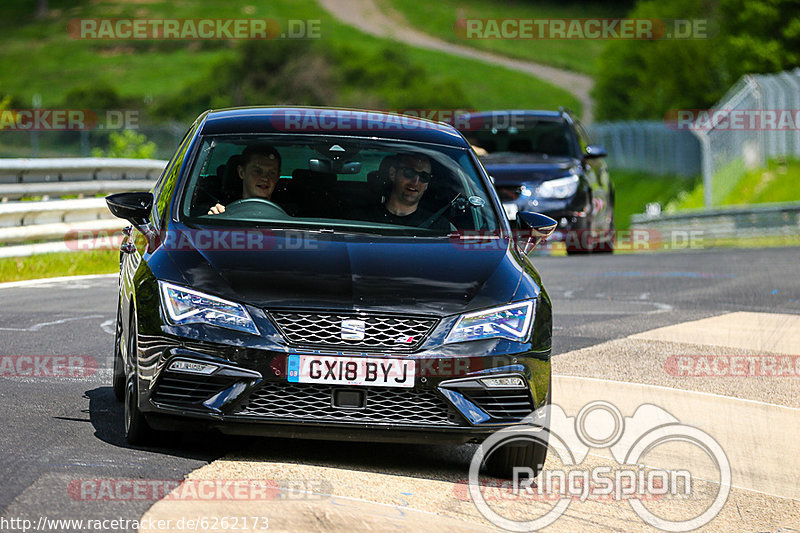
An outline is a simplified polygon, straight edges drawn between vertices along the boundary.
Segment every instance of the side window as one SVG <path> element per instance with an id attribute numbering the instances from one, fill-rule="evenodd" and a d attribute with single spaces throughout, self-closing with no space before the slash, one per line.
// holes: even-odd
<path id="1" fill-rule="evenodd" d="M 183 160 L 194 133 L 199 123 L 196 122 L 186 133 L 171 161 L 168 164 L 163 174 L 154 188 L 153 193 L 155 198 L 154 207 L 153 220 L 161 221 L 164 214 L 167 210 L 169 201 L 174 190 L 177 179 L 181 169 Z"/>

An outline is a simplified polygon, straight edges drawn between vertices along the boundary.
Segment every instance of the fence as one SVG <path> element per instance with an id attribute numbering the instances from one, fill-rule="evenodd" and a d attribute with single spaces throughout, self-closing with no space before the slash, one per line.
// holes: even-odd
<path id="1" fill-rule="evenodd" d="M 717 204 L 732 190 L 747 170 L 765 166 L 767 158 L 800 157 L 800 100 L 800 68 L 794 70 L 770 75 L 744 75 L 709 112 L 705 124 L 696 120 L 692 129 L 702 145 L 704 193 L 704 202 L 707 209 Z"/>
<path id="2" fill-rule="evenodd" d="M 31 131 L 2 129 L 0 133 L 0 157 L 9 158 L 90 157 L 94 149 L 99 148 L 105 151 L 108 147 L 108 138 L 113 129 L 100 129 L 68 131 Z M 139 126 L 133 131 L 144 136 L 156 145 L 155 158 L 166 159 L 171 157 L 186 131 L 187 124 L 169 123 L 155 126 Z"/>
<path id="3" fill-rule="evenodd" d="M 611 169 L 616 169 L 647 172 L 649 174 L 691 177 L 699 175 L 701 171 L 701 149 L 699 140 L 689 131 L 682 131 L 671 129 L 662 121 L 632 121 L 628 122 L 598 123 L 589 128 L 594 142 L 605 146 L 608 152 L 608 164 Z"/>
<path id="4" fill-rule="evenodd" d="M 77 246 L 67 238 L 80 232 L 116 232 L 128 223 L 113 217 L 108 210 L 104 199 L 96 196 L 109 194 L 113 192 L 149 190 L 166 165 L 166 160 L 148 160 L 93 158 L 64 158 L 60 159 L 0 159 L 0 257 L 20 256 L 51 252 L 75 250 Z"/>
<path id="5" fill-rule="evenodd" d="M 730 207 L 687 211 L 679 213 L 652 217 L 645 214 L 632 215 L 631 230 L 654 230 L 666 235 L 677 232 L 696 232 L 700 239 L 711 241 L 723 238 L 773 237 L 791 237 L 800 235 L 800 202 L 764 204 L 750 206 Z"/>

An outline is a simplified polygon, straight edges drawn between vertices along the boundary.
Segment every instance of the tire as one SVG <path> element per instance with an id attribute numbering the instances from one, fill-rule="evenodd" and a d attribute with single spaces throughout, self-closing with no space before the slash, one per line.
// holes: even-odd
<path id="1" fill-rule="evenodd" d="M 138 404 L 138 398 L 139 394 L 137 373 L 134 365 L 134 369 L 125 386 L 124 407 L 125 436 L 128 443 L 132 445 L 145 445 L 153 441 L 154 436 L 154 432 L 148 424 L 143 414 L 139 409 Z M 135 359 L 134 355 L 136 352 L 135 316 L 131 315 L 128 345 L 128 350 L 131 360 Z"/>
<path id="2" fill-rule="evenodd" d="M 535 478 L 544 466 L 547 455 L 547 442 L 532 442 L 528 441 L 524 444 L 520 444 L 518 440 L 514 445 L 504 445 L 491 452 L 485 463 L 486 472 L 493 476 L 505 479 L 513 478 L 515 467 L 526 467 L 531 469 Z"/>
<path id="3" fill-rule="evenodd" d="M 125 398 L 125 375 L 124 362 L 122 359 L 121 347 L 122 337 L 122 316 L 120 302 L 118 302 L 116 323 L 115 330 L 115 335 L 113 361 L 113 371 L 112 386 L 115 398 L 120 402 L 124 402 Z"/>

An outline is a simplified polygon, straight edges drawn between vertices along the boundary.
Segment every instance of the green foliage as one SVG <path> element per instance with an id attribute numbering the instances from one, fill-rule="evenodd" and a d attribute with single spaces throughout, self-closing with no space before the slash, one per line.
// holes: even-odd
<path id="1" fill-rule="evenodd" d="M 65 96 L 65 104 L 74 109 L 81 109 L 104 110 L 119 109 L 122 105 L 122 100 L 114 87 L 104 81 L 97 83 L 75 87 L 69 90 Z"/>
<path id="2" fill-rule="evenodd" d="M 104 157 L 145 159 L 153 158 L 156 152 L 156 147 L 155 143 L 148 141 L 145 135 L 137 133 L 131 130 L 123 130 L 120 132 L 112 132 L 109 136 L 109 147 L 105 151 L 99 148 L 95 148 L 92 152 L 93 157 Z"/>
<path id="3" fill-rule="evenodd" d="M 429 108 L 470 108 L 469 103 L 459 80 L 453 76 L 435 79 L 424 69 L 410 59 L 406 49 L 397 45 L 380 47 L 376 50 L 344 44 L 320 46 L 310 41 L 247 41 L 238 47 L 234 59 L 221 62 L 205 77 L 188 85 L 176 95 L 155 106 L 153 112 L 156 116 L 187 120 L 194 117 L 200 109 L 248 105 L 295 105 L 394 108 L 420 107 Z"/>
<path id="4" fill-rule="evenodd" d="M 743 74 L 780 71 L 800 65 L 800 11 L 795 0 L 677 0 L 670 2 L 640 1 L 628 17 L 636 19 L 707 19 L 710 37 L 706 39 L 665 39 L 649 41 L 621 40 L 609 42 L 599 60 L 600 66 L 594 93 L 597 103 L 597 120 L 642 119 L 661 119 L 671 109 L 711 107 Z"/>
<path id="5" fill-rule="evenodd" d="M 21 257 L 0 258 L 0 282 L 62 276 L 113 273 L 119 270 L 119 250 L 86 250 L 88 251 L 53 253 Z"/>
<path id="6" fill-rule="evenodd" d="M 631 215 L 644 212 L 646 204 L 656 202 L 665 205 L 694 188 L 700 178 L 689 178 L 674 176 L 658 176 L 640 172 L 615 170 L 610 171 L 615 190 L 615 205 L 614 212 L 616 229 L 625 230 L 629 228 Z"/>
<path id="7" fill-rule="evenodd" d="M 715 200 L 715 206 L 741 205 L 765 203 L 795 202 L 800 200 L 800 189 L 796 186 L 800 178 L 800 160 L 769 160 L 766 169 L 755 169 L 746 172 L 724 197 L 719 200 Z M 703 207 L 704 191 L 702 182 L 698 182 L 691 191 L 680 195 L 666 207 L 666 212 L 672 212 L 694 209 L 699 209 Z"/>

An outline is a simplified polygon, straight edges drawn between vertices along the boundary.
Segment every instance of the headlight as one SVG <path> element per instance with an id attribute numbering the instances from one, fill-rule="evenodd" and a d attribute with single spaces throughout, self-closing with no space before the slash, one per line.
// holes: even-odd
<path id="1" fill-rule="evenodd" d="M 159 281 L 159 285 L 163 304 L 169 316 L 169 320 L 174 324 L 203 323 L 259 335 L 259 331 L 246 309 L 240 304 L 229 301 L 165 282 Z"/>
<path id="2" fill-rule="evenodd" d="M 535 190 L 535 196 L 542 198 L 556 198 L 561 199 L 569 197 L 575 194 L 577 190 L 579 182 L 579 177 L 574 175 L 542 182 Z"/>
<path id="3" fill-rule="evenodd" d="M 533 301 L 527 301 L 462 315 L 446 338 L 444 343 L 450 343 L 493 338 L 502 338 L 523 343 L 528 340 L 535 310 Z"/>

